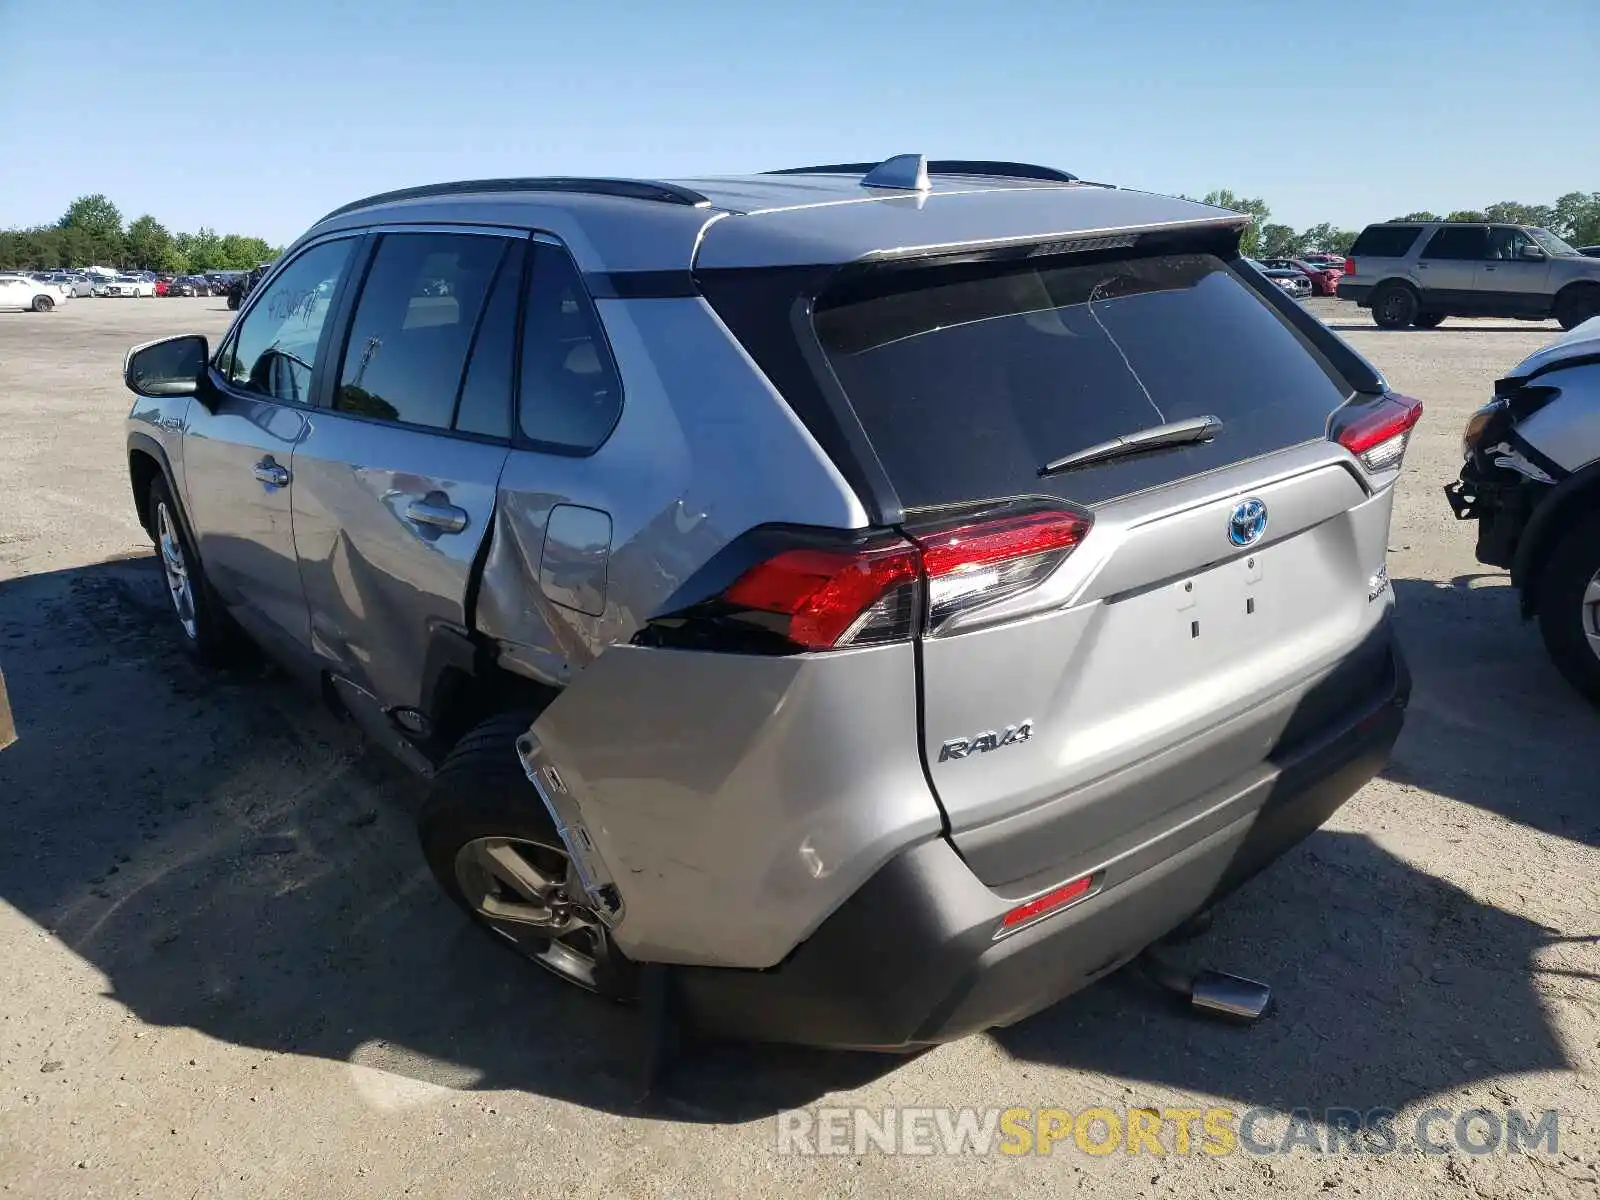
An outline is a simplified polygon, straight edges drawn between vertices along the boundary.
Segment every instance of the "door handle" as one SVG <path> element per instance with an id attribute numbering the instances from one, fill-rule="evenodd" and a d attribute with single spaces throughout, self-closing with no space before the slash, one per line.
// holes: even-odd
<path id="1" fill-rule="evenodd" d="M 275 463 L 275 461 L 269 456 L 253 467 L 252 474 L 257 481 L 270 486 L 279 487 L 286 487 L 292 479 L 289 470 Z"/>
<path id="2" fill-rule="evenodd" d="M 449 503 L 448 498 L 435 494 L 421 500 L 412 501 L 405 510 L 405 516 L 410 522 L 446 533 L 458 533 L 464 530 L 468 524 L 469 514 L 464 510 Z"/>
<path id="3" fill-rule="evenodd" d="M 1487 272 L 1492 272 L 1496 270 L 1496 267 L 1492 265 L 1486 265 L 1482 268 Z"/>

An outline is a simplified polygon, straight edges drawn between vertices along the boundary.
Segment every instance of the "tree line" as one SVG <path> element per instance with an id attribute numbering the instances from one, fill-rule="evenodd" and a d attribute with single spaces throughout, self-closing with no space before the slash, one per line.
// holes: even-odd
<path id="1" fill-rule="evenodd" d="M 1396 221 L 1450 221 L 1518 224 L 1544 228 L 1574 245 L 1600 244 L 1600 192 L 1571 192 L 1557 199 L 1553 205 L 1532 205 L 1508 201 L 1491 204 L 1481 210 L 1459 210 L 1443 215 L 1420 211 L 1389 218 Z M 1295 257 L 1312 252 L 1346 255 L 1360 231 L 1339 229 L 1326 222 L 1298 231 L 1286 224 L 1271 222 L 1271 210 L 1264 199 L 1241 197 L 1230 190 L 1222 189 L 1210 192 L 1202 199 L 1205 203 L 1249 214 L 1254 221 L 1242 238 L 1242 248 L 1247 256 L 1272 259 Z"/>
<path id="2" fill-rule="evenodd" d="M 151 270 L 179 274 L 221 270 L 246 270 L 276 257 L 282 251 L 263 239 L 231 233 L 225 235 L 203 226 L 193 233 L 171 232 L 152 215 L 142 215 L 124 226 L 121 211 L 102 193 L 78 197 L 56 223 L 28 228 L 0 230 L 0 268 L 39 270 L 62 267 L 79 268 L 99 265 L 126 270 Z"/>
<path id="3" fill-rule="evenodd" d="M 75 200 L 56 224 L 0 231 L 0 269 L 42 269 L 99 265 L 180 273 L 251 268 L 282 253 L 261 238 L 219 233 L 203 226 L 194 233 L 172 233 L 151 215 L 140 216 L 124 227 L 121 212 L 105 195 L 96 193 Z M 1391 218 L 1398 221 L 1448 221 L 1512 223 L 1545 228 L 1575 245 L 1600 244 L 1600 193 L 1570 192 L 1549 205 L 1502 201 L 1480 210 L 1459 210 L 1442 216 L 1422 210 Z M 1359 233 L 1324 222 L 1301 230 L 1271 220 L 1271 211 L 1265 199 L 1239 196 L 1229 189 L 1216 189 L 1202 198 L 1205 203 L 1249 214 L 1254 220 L 1241 239 L 1244 252 L 1255 258 L 1290 258 L 1313 252 L 1347 254 Z"/>

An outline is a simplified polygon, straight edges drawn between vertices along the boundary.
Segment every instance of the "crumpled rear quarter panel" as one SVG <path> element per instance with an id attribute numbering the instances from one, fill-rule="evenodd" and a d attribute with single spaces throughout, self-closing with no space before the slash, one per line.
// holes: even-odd
<path id="1" fill-rule="evenodd" d="M 918 740 L 914 648 L 901 644 L 824 654 L 775 657 L 712 654 L 627 646 L 614 647 L 583 671 L 534 724 L 533 732 L 583 811 L 586 826 L 621 891 L 626 911 L 614 934 L 623 951 L 636 960 L 756 968 L 775 965 L 895 853 L 941 830 L 941 816 L 923 775 Z"/>

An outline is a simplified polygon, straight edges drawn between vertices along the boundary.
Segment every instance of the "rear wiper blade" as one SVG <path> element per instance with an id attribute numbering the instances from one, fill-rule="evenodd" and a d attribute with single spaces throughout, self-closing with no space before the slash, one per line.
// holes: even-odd
<path id="1" fill-rule="evenodd" d="M 1213 414 L 1164 424 L 1112 439 L 1054 459 L 1039 469 L 1038 474 L 1040 478 L 1090 465 L 1157 450 L 1211 441 L 1223 429 L 1223 421 Z"/>

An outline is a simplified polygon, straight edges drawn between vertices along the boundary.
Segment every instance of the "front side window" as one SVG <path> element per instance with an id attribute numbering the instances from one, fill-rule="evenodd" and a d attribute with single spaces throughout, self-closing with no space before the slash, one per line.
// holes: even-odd
<path id="1" fill-rule="evenodd" d="M 1516 260 L 1520 258 L 1524 247 L 1532 245 L 1532 240 L 1520 227 L 1498 226 L 1491 229 L 1489 235 L 1487 257 L 1492 260 Z"/>
<path id="2" fill-rule="evenodd" d="M 1460 260 L 1479 261 L 1484 259 L 1487 247 L 1487 230 L 1484 226 L 1448 224 L 1443 226 L 1435 233 L 1422 253 L 1422 258 L 1432 260 Z"/>
<path id="3" fill-rule="evenodd" d="M 504 238 L 471 234 L 386 233 L 378 245 L 350 325 L 334 408 L 343 412 L 441 429 L 450 429 L 468 353 L 487 296 L 509 242 Z"/>
<path id="4" fill-rule="evenodd" d="M 621 385 L 600 323 L 574 264 L 561 247 L 538 242 L 529 248 L 534 256 L 526 302 L 519 393 L 519 420 L 523 435 L 543 447 L 557 452 L 587 454 L 598 448 L 609 435 L 621 412 Z"/>
<path id="5" fill-rule="evenodd" d="M 273 282 L 245 316 L 234 339 L 217 364 L 231 386 L 278 400 L 305 404 L 311 402 L 311 384 L 321 333 L 338 286 L 349 267 L 356 240 L 346 238 L 315 245 L 296 258 Z"/>

